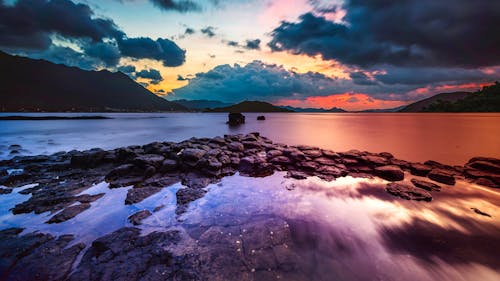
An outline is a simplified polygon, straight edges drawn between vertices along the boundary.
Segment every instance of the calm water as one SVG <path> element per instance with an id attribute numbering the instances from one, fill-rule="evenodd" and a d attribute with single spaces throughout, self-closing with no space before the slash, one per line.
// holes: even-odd
<path id="1" fill-rule="evenodd" d="M 246 114 L 247 123 L 237 128 L 231 128 L 226 125 L 227 114 L 177 113 L 152 114 L 148 113 L 131 113 L 109 114 L 100 114 L 115 118 L 107 120 L 6 121 L 0 121 L 0 159 L 10 158 L 18 154 L 11 154 L 11 150 L 15 150 L 22 155 L 45 154 L 76 149 L 80 150 L 96 147 L 107 149 L 128 145 L 143 144 L 155 141 L 179 141 L 193 137 L 213 137 L 217 135 L 253 132 L 257 131 L 277 142 L 292 144 L 308 144 L 339 151 L 355 149 L 377 152 L 387 151 L 402 159 L 416 161 L 436 160 L 444 163 L 462 165 L 470 158 L 476 156 L 485 156 L 500 157 L 500 114 L 330 114 L 326 113 L 304 114 L 286 114 L 280 113 L 266 114 L 267 121 L 256 121 L 257 114 Z M 30 114 L 35 115 L 80 116 L 85 114 Z M 16 144 L 21 145 L 20 149 L 16 147 L 8 148 Z M 3 116 L 14 114 L 2 113 Z"/>

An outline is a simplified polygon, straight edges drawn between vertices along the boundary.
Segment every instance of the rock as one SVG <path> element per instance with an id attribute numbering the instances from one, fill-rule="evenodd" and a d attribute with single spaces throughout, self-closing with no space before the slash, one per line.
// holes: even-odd
<path id="1" fill-rule="evenodd" d="M 495 183 L 489 179 L 485 178 L 478 178 L 473 181 L 473 182 L 478 185 L 494 188 L 499 188 L 499 185 Z"/>
<path id="2" fill-rule="evenodd" d="M 244 150 L 244 145 L 240 142 L 230 142 L 227 146 L 230 151 L 243 152 Z"/>
<path id="3" fill-rule="evenodd" d="M 404 175 L 403 171 L 397 166 L 389 165 L 387 166 L 383 166 L 375 168 L 374 172 L 376 176 L 389 181 L 399 181 L 404 179 Z"/>
<path id="4" fill-rule="evenodd" d="M 274 173 L 274 166 L 271 164 L 266 162 L 265 158 L 258 156 L 248 156 L 240 159 L 238 167 L 238 171 L 244 175 L 259 177 L 268 176 Z"/>
<path id="5" fill-rule="evenodd" d="M 152 166 L 156 168 L 157 168 L 161 167 L 165 158 L 164 156 L 155 154 L 144 154 L 146 155 L 141 155 L 136 157 L 133 161 L 137 166 L 142 167 Z"/>
<path id="6" fill-rule="evenodd" d="M 0 195 L 3 194 L 10 194 L 12 191 L 12 189 L 8 188 L 0 188 Z"/>
<path id="7" fill-rule="evenodd" d="M 470 167 L 474 168 L 478 170 L 496 174 L 500 174 L 500 165 L 493 163 L 485 161 L 475 161 L 467 164 Z"/>
<path id="8" fill-rule="evenodd" d="M 141 221 L 152 215 L 152 213 L 148 210 L 142 210 L 135 213 L 128 217 L 128 220 L 134 225 L 139 225 L 143 222 Z"/>
<path id="9" fill-rule="evenodd" d="M 125 204 L 128 205 L 134 204 L 138 203 L 142 201 L 146 198 L 161 191 L 161 187 L 150 186 L 146 186 L 144 187 L 137 187 L 129 189 L 125 200 Z"/>
<path id="10" fill-rule="evenodd" d="M 411 178 L 411 183 L 416 187 L 429 191 L 440 191 L 441 189 L 441 187 L 439 185 L 426 181 L 413 178 L 412 180 Z"/>
<path id="11" fill-rule="evenodd" d="M 427 175 L 432 169 L 431 167 L 420 163 L 412 163 L 411 162 L 410 167 L 411 174 L 418 176 L 427 176 Z"/>
<path id="12" fill-rule="evenodd" d="M 206 194 L 207 191 L 203 189 L 199 188 L 191 188 L 187 187 L 189 188 L 183 188 L 178 190 L 176 194 L 177 203 L 176 214 L 180 214 L 184 213 L 187 209 L 189 203 L 198 199 L 202 197 Z"/>
<path id="13" fill-rule="evenodd" d="M 370 155 L 366 155 L 361 157 L 361 159 L 367 163 L 376 166 L 381 166 L 388 165 L 388 162 L 386 158 L 380 156 Z"/>
<path id="14" fill-rule="evenodd" d="M 262 148 L 262 144 L 260 142 L 256 141 L 242 141 L 242 145 L 243 144 L 245 149 L 258 149 Z"/>
<path id="15" fill-rule="evenodd" d="M 90 168 L 96 167 L 103 163 L 103 160 L 107 152 L 101 149 L 92 149 L 92 150 L 81 152 L 72 156 L 71 159 L 71 166 L 75 167 Z"/>
<path id="16" fill-rule="evenodd" d="M 178 168 L 178 164 L 176 160 L 170 159 L 165 159 L 162 163 L 161 171 L 166 172 L 170 172 L 174 171 Z"/>
<path id="17" fill-rule="evenodd" d="M 323 153 L 318 149 L 316 150 L 305 150 L 301 151 L 303 152 L 305 156 L 313 158 L 317 158 L 321 156 L 322 156 Z"/>
<path id="18" fill-rule="evenodd" d="M 46 223 L 50 224 L 63 222 L 69 220 L 73 218 L 84 211 L 90 208 L 92 206 L 88 203 L 83 203 L 76 205 L 67 207 L 62 211 L 50 218 Z"/>
<path id="19" fill-rule="evenodd" d="M 395 157 L 390 153 L 388 152 L 382 152 L 380 153 L 379 154 L 379 155 L 387 159 L 391 159 Z"/>
<path id="20" fill-rule="evenodd" d="M 39 247 L 30 249 L 31 250 L 24 255 L 16 252 L 20 259 L 10 271 L 9 277 L 4 280 L 67 280 L 68 276 L 71 272 L 72 266 L 80 252 L 85 248 L 85 244 L 81 243 L 68 247 L 73 239 L 73 235 L 63 235 L 56 239 L 51 238 L 50 240 L 40 245 Z M 17 239 L 24 239 L 25 236 L 21 236 Z M 4 275 L 0 273 L 3 280 Z"/>
<path id="21" fill-rule="evenodd" d="M 427 175 L 428 178 L 437 182 L 443 183 L 449 185 L 453 185 L 455 184 L 455 180 L 454 176 L 450 173 L 448 171 L 437 168 L 437 169 L 430 170 L 432 171 Z"/>
<path id="22" fill-rule="evenodd" d="M 473 157 L 467 162 L 470 163 L 471 163 L 479 161 L 488 162 L 496 165 L 500 165 L 500 159 L 489 157 Z"/>
<path id="23" fill-rule="evenodd" d="M 270 162 L 274 164 L 285 165 L 291 164 L 292 162 L 288 157 L 284 156 L 278 156 L 271 159 Z"/>
<path id="24" fill-rule="evenodd" d="M 340 157 L 336 152 L 329 150 L 322 150 L 322 154 L 327 157 L 329 158 L 336 159 Z"/>
<path id="25" fill-rule="evenodd" d="M 191 148 L 186 148 L 181 151 L 180 156 L 184 161 L 184 163 L 186 163 L 191 166 L 195 166 L 200 159 L 206 154 L 206 151 L 201 149 Z"/>
<path id="26" fill-rule="evenodd" d="M 409 200 L 426 201 L 431 202 L 432 198 L 431 194 L 426 191 L 406 184 L 400 183 L 395 183 L 393 182 L 386 185 L 386 191 L 390 194 L 396 196 Z"/>
<path id="27" fill-rule="evenodd" d="M 346 175 L 347 173 L 347 171 L 339 169 L 339 168 L 331 166 L 323 166 L 318 169 L 318 173 L 325 175 L 333 176 L 335 178 L 341 177 Z"/>
<path id="28" fill-rule="evenodd" d="M 475 207 L 471 208 L 471 210 L 472 210 L 476 213 L 483 216 L 490 217 L 492 216 L 490 215 L 489 214 L 482 211 L 477 208 L 473 208 Z"/>
<path id="29" fill-rule="evenodd" d="M 258 120 L 262 121 L 267 119 L 266 118 L 266 117 L 262 115 L 260 116 L 258 116 L 257 119 Z"/>
<path id="30" fill-rule="evenodd" d="M 303 169 L 307 171 L 314 171 L 318 169 L 319 167 L 319 166 L 316 162 L 310 161 L 303 161 L 305 162 L 301 162 L 297 163 L 297 166 L 302 168 Z"/>
<path id="31" fill-rule="evenodd" d="M 245 117 L 243 114 L 239 113 L 229 113 L 228 115 L 228 119 L 227 124 L 231 125 L 229 126 L 234 126 L 242 124 L 246 123 L 245 122 Z"/>
<path id="32" fill-rule="evenodd" d="M 320 158 L 315 158 L 314 161 L 322 165 L 325 165 L 332 166 L 334 165 L 338 163 L 336 161 L 331 159 L 332 158 L 322 157 L 318 157 Z"/>
<path id="33" fill-rule="evenodd" d="M 268 151 L 267 152 L 267 157 L 271 159 L 275 157 L 283 155 L 283 152 L 280 150 L 273 149 Z"/>
<path id="34" fill-rule="evenodd" d="M 287 172 L 287 177 L 297 179 L 306 179 L 309 175 L 303 172 L 294 170 L 291 170 Z"/>
<path id="35" fill-rule="evenodd" d="M 114 180 L 122 177 L 129 176 L 132 174 L 136 174 L 136 166 L 132 164 L 124 164 L 115 168 L 109 172 L 106 176 L 106 180 Z"/>
<path id="36" fill-rule="evenodd" d="M 178 279 L 179 276 L 184 276 L 181 269 L 172 268 L 174 262 L 172 254 L 166 250 L 170 246 L 176 243 L 180 240 L 180 236 L 177 231 L 155 232 L 142 236 L 139 229 L 135 228 L 123 228 L 94 241 L 83 257 L 79 265 L 73 272 L 69 278 L 70 281 L 100 280 L 118 280 L 123 281 L 146 280 L 193 280 L 193 278 L 186 277 Z M 160 270 L 155 278 L 148 278 L 150 270 Z"/>

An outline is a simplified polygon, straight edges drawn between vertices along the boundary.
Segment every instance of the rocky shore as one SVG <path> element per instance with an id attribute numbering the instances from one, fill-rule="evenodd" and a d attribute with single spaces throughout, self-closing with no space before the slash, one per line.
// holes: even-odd
<path id="1" fill-rule="evenodd" d="M 498 188 L 500 184 L 500 159 L 475 157 L 463 166 L 450 166 L 433 161 L 414 163 L 394 158 L 389 152 L 375 153 L 358 151 L 336 152 L 309 146 L 292 146 L 276 143 L 256 133 L 245 135 L 230 135 L 212 138 L 193 138 L 179 143 L 159 142 L 110 150 L 94 149 L 83 151 L 62 152 L 50 155 L 16 157 L 0 162 L 0 195 L 12 193 L 12 188 L 34 183 L 39 185 L 22 190 L 21 194 L 31 194 L 30 199 L 16 205 L 12 210 L 12 214 L 49 212 L 55 214 L 45 223 L 56 224 L 69 220 L 90 208 L 91 204 L 105 194 L 78 195 L 95 184 L 106 180 L 111 188 L 134 186 L 128 190 L 124 204 L 135 204 L 161 191 L 164 187 L 180 182 L 185 186 L 176 192 L 176 214 L 181 215 L 186 211 L 190 203 L 204 196 L 206 192 L 205 187 L 235 173 L 251 177 L 266 177 L 277 171 L 285 171 L 290 178 L 299 179 L 315 176 L 327 181 L 346 176 L 359 177 L 378 177 L 387 181 L 386 192 L 403 199 L 431 201 L 433 192 L 439 192 L 442 185 L 453 186 L 458 179 L 490 188 Z M 130 280 L 159 280 L 163 278 L 184 279 L 199 279 L 199 259 L 178 256 L 164 249 L 176 246 L 182 234 L 176 231 L 157 232 L 141 237 L 137 228 L 130 227 L 121 229 L 97 240 L 83 253 L 86 245 L 78 244 L 67 247 L 72 239 L 71 235 L 55 237 L 48 234 L 34 233 L 19 235 L 23 229 L 13 228 L 0 231 L 0 280 L 23 280 L 30 275 L 43 280 L 107 280 L 111 279 Z M 288 250 L 277 247 L 283 243 L 264 239 L 263 243 L 274 250 L 272 263 L 283 266 L 292 257 L 286 254 Z M 134 225 L 140 225 L 142 220 L 153 214 L 146 210 L 130 215 L 129 220 Z M 204 243 L 212 244 L 218 232 L 206 233 L 197 238 L 203 243 L 197 244 L 201 251 Z M 25 270 L 26 265 L 43 258 L 45 265 Z M 83 256 L 77 268 L 72 270 L 73 264 L 79 254 Z M 282 241 L 290 238 L 287 233 L 280 231 Z M 45 269 L 51 266 L 59 268 L 55 272 Z M 122 268 L 127 260 L 127 268 Z"/>

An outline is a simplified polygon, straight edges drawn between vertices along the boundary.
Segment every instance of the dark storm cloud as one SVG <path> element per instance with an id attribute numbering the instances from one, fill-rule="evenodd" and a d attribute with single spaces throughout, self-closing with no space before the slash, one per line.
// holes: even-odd
<path id="1" fill-rule="evenodd" d="M 350 77 L 356 85 L 373 85 L 376 83 L 370 79 L 366 74 L 360 71 L 355 71 L 357 72 L 352 72 L 350 73 Z"/>
<path id="2" fill-rule="evenodd" d="M 57 64 L 65 64 L 65 65 L 78 67 L 82 69 L 89 70 L 93 70 L 99 67 L 103 66 L 103 62 L 96 58 L 88 56 L 83 53 L 79 52 L 67 47 L 62 47 L 54 45 L 51 45 L 48 49 L 44 50 L 30 50 L 20 53 L 20 55 L 27 56 L 36 59 L 42 59 L 50 61 Z"/>
<path id="3" fill-rule="evenodd" d="M 135 72 L 136 70 L 135 66 L 131 65 L 122 65 L 124 66 L 119 66 L 117 69 L 117 70 L 122 72 L 126 74 L 129 74 Z"/>
<path id="4" fill-rule="evenodd" d="M 178 46 L 172 41 L 168 39 L 162 39 L 160 38 L 156 40 L 146 37 L 139 37 L 137 38 L 129 38 L 118 40 L 118 46 L 122 54 L 122 55 L 140 59 L 152 59 L 162 61 L 164 66 L 174 67 L 182 65 L 185 61 L 185 51 Z"/>
<path id="5" fill-rule="evenodd" d="M 228 41 L 225 43 L 229 46 L 234 47 L 239 47 L 239 43 L 235 41 Z"/>
<path id="6" fill-rule="evenodd" d="M 173 11 L 184 12 L 199 11 L 201 10 L 201 6 L 197 3 L 189 0 L 150 0 L 154 5 L 162 9 L 163 10 L 168 11 L 172 10 Z"/>
<path id="7" fill-rule="evenodd" d="M 184 35 L 191 35 L 195 33 L 195 30 L 192 28 L 188 28 L 190 27 L 186 28 L 185 33 L 184 31 Z"/>
<path id="8" fill-rule="evenodd" d="M 13 5 L 8 5 L 0 1 L 0 46 L 11 48 L 32 49 L 47 49 L 51 43 L 50 34 L 56 33 L 64 37 L 77 38 L 88 38 L 95 42 L 99 42 L 104 38 L 113 38 L 119 36 L 123 36 L 123 34 L 116 26 L 112 20 L 97 18 L 93 18 L 94 14 L 90 7 L 84 4 L 76 4 L 68 0 L 55 0 L 51 1 L 41 0 L 19 0 Z"/>
<path id="9" fill-rule="evenodd" d="M 211 26 L 207 26 L 207 27 L 200 30 L 202 33 L 211 38 L 212 37 L 214 37 L 216 35 L 214 29 L 215 31 L 215 28 Z"/>
<path id="10" fill-rule="evenodd" d="M 146 58 L 159 60 L 166 66 L 178 66 L 183 64 L 185 60 L 185 50 L 183 50 L 172 41 L 160 38 L 156 40 L 148 38 L 128 38 L 125 33 L 120 30 L 112 20 L 95 17 L 94 13 L 90 7 L 84 4 L 77 4 L 67 0 L 20 0 L 9 6 L 0 0 L 0 48 L 12 53 L 34 55 L 59 63 L 66 61 L 73 63 L 76 57 L 88 56 L 90 59 L 84 59 L 82 65 L 86 68 L 91 65 L 96 67 L 101 66 L 112 67 L 117 65 L 123 56 L 139 59 Z M 55 36 L 64 41 L 68 41 L 78 45 L 84 52 L 68 51 L 69 48 L 58 48 L 52 41 L 51 36 Z M 55 49 L 62 52 L 58 55 L 54 54 Z M 64 54 L 68 56 L 67 60 L 61 59 Z"/>
<path id="11" fill-rule="evenodd" d="M 348 0 L 343 6 L 347 13 L 343 20 L 346 23 L 335 23 L 312 13 L 303 14 L 297 22 L 283 22 L 272 31 L 272 39 L 269 44 L 273 51 L 289 51 L 296 54 L 319 55 L 328 60 L 333 59 L 345 64 L 356 65 L 364 67 L 382 64 L 401 66 L 443 66 L 476 67 L 496 65 L 500 64 L 500 37 L 494 34 L 494 30 L 500 25 L 500 1 L 443 0 L 439 1 L 429 0 L 414 1 L 410 0 L 393 1 L 379 0 L 370 1 Z"/>
<path id="12" fill-rule="evenodd" d="M 150 70 L 142 70 L 138 72 L 135 73 L 136 76 L 141 78 L 148 79 L 150 80 L 151 84 L 157 84 L 163 80 L 163 78 L 158 70 L 152 69 L 148 69 Z"/>
<path id="13" fill-rule="evenodd" d="M 246 40 L 245 48 L 247 49 L 254 50 L 258 50 L 260 49 L 260 45 L 261 41 L 260 39 L 256 39 L 252 40 Z"/>
<path id="14" fill-rule="evenodd" d="M 183 75 L 178 75 L 177 77 L 177 81 L 188 81 L 189 79 L 182 76 Z"/>

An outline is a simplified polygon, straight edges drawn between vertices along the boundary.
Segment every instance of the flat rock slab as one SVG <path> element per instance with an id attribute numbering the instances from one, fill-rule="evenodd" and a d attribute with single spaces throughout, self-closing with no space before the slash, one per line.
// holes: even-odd
<path id="1" fill-rule="evenodd" d="M 430 202 L 432 199 L 432 195 L 428 192 L 419 188 L 417 188 L 413 186 L 401 183 L 390 183 L 386 185 L 386 190 L 389 194 L 403 198 L 403 199 L 421 201 L 426 201 Z"/>
<path id="2" fill-rule="evenodd" d="M 134 204 L 138 203 L 142 201 L 146 198 L 161 191 L 162 187 L 148 186 L 144 187 L 132 188 L 128 190 L 127 195 L 125 200 L 125 204 L 128 205 Z"/>
<path id="3" fill-rule="evenodd" d="M 73 218 L 84 211 L 90 208 L 92 204 L 88 203 L 83 203 L 76 205 L 67 207 L 62 211 L 54 216 L 45 223 L 49 223 L 47 224 L 58 223 L 63 222 Z"/>
<path id="4" fill-rule="evenodd" d="M 437 182 L 442 183 L 449 185 L 454 185 L 455 183 L 455 179 L 453 175 L 447 171 L 442 169 L 434 169 L 428 174 L 428 178 Z"/>
<path id="5" fill-rule="evenodd" d="M 389 166 L 383 166 L 375 168 L 375 175 L 376 175 L 381 178 L 390 181 L 400 181 L 404 179 L 404 174 L 402 170 L 397 166 L 391 165 L 387 165 Z"/>
<path id="6" fill-rule="evenodd" d="M 440 191 L 441 189 L 441 187 L 439 185 L 426 181 L 413 178 L 411 181 L 414 186 L 428 191 Z"/>
<path id="7" fill-rule="evenodd" d="M 128 220 L 134 225 L 139 225 L 143 222 L 141 221 L 152 215 L 152 213 L 148 210 L 142 210 L 135 213 L 128 217 Z"/>

